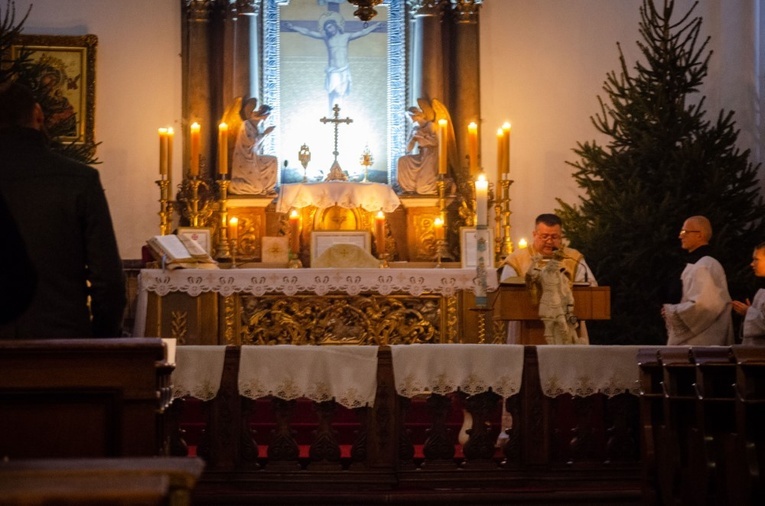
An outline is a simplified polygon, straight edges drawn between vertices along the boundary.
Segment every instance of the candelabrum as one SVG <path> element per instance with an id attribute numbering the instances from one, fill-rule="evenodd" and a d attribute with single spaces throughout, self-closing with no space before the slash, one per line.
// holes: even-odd
<path id="1" fill-rule="evenodd" d="M 160 209 L 159 213 L 160 219 L 160 235 L 166 235 L 170 233 L 172 225 L 173 202 L 170 199 L 170 180 L 163 177 L 162 179 L 156 181 L 156 182 L 160 189 Z"/>
<path id="2" fill-rule="evenodd" d="M 389 254 L 384 252 L 379 254 L 379 268 L 389 268 L 389 264 L 388 260 L 389 258 Z"/>
<path id="3" fill-rule="evenodd" d="M 178 200 L 184 204 L 181 209 L 183 216 L 189 220 L 190 226 L 195 227 L 204 226 L 205 221 L 212 215 L 214 198 L 211 191 L 209 182 L 197 176 L 189 176 L 183 180 L 179 194 Z"/>
<path id="4" fill-rule="evenodd" d="M 216 251 L 216 258 L 225 259 L 232 257 L 232 255 L 229 247 L 228 230 L 227 192 L 230 184 L 230 180 L 222 179 L 218 181 L 219 191 L 219 206 L 218 210 L 219 214 L 219 236 L 218 245 Z"/>
<path id="5" fill-rule="evenodd" d="M 235 238 L 231 238 L 230 240 L 229 238 L 229 249 L 231 261 L 231 268 L 236 268 L 237 266 L 236 262 L 237 246 L 237 241 Z"/>
<path id="6" fill-rule="evenodd" d="M 446 241 L 443 239 L 435 239 L 435 248 L 436 252 L 435 257 L 436 264 L 435 267 L 438 268 L 444 267 L 442 265 L 442 259 L 445 255 L 446 247 Z"/>
<path id="7" fill-rule="evenodd" d="M 511 237 L 510 215 L 511 215 L 510 205 L 509 188 L 513 181 L 509 179 L 508 174 L 502 174 L 502 178 L 499 184 L 501 193 L 495 201 L 495 221 L 496 225 L 495 244 L 495 254 L 497 262 L 499 262 L 512 253 L 514 248 Z"/>

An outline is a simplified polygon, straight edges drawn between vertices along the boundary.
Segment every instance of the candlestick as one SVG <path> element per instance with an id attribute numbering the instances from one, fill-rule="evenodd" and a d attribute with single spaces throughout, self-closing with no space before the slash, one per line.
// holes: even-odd
<path id="1" fill-rule="evenodd" d="M 511 125 L 509 122 L 505 122 L 502 126 L 503 134 L 504 132 L 503 160 L 503 164 L 501 168 L 504 174 L 509 174 L 510 170 L 510 143 Z"/>
<path id="2" fill-rule="evenodd" d="M 298 254 L 300 250 L 300 216 L 299 212 L 295 208 L 290 212 L 289 219 L 289 233 L 290 235 L 289 240 L 290 248 L 290 252 L 294 254 Z"/>
<path id="3" fill-rule="evenodd" d="M 497 170 L 498 176 L 497 181 L 499 181 L 503 178 L 504 156 L 504 131 L 501 127 L 497 129 Z"/>
<path id="4" fill-rule="evenodd" d="M 218 142 L 218 171 L 221 176 L 228 174 L 228 125 L 225 123 L 219 123 Z"/>
<path id="5" fill-rule="evenodd" d="M 444 220 L 440 216 L 435 218 L 434 222 L 435 236 L 436 240 L 440 241 L 444 239 Z"/>
<path id="6" fill-rule="evenodd" d="M 468 145 L 469 167 L 470 174 L 473 175 L 478 171 L 478 127 L 475 122 L 471 122 L 468 126 Z"/>
<path id="7" fill-rule="evenodd" d="M 447 163 L 448 159 L 447 150 L 447 144 L 448 140 L 447 131 L 448 120 L 442 118 L 438 120 L 438 136 L 439 156 L 438 160 L 439 174 L 443 175 L 447 173 Z"/>
<path id="8" fill-rule="evenodd" d="M 168 145 L 167 128 L 158 128 L 159 140 L 159 172 L 161 176 L 166 176 L 168 171 L 167 161 Z"/>
<path id="9" fill-rule="evenodd" d="M 375 235 L 376 245 L 378 256 L 384 255 L 386 251 L 385 230 L 385 220 L 386 220 L 384 212 L 381 210 L 375 215 Z"/>
<path id="10" fill-rule="evenodd" d="M 477 226 L 487 226 L 488 198 L 488 182 L 484 174 L 480 173 L 475 182 L 476 206 L 476 212 Z"/>
<path id="11" fill-rule="evenodd" d="M 229 240 L 235 243 L 238 239 L 238 217 L 230 217 L 228 224 L 228 232 Z"/>
<path id="12" fill-rule="evenodd" d="M 166 138 L 167 140 L 167 153 L 166 157 L 167 173 L 168 186 L 169 186 L 171 193 L 172 191 L 172 173 L 173 167 L 172 163 L 173 153 L 173 145 L 174 133 L 173 128 L 167 128 Z"/>
<path id="13" fill-rule="evenodd" d="M 199 168 L 200 146 L 201 141 L 200 134 L 201 127 L 197 122 L 193 122 L 190 128 L 190 164 L 189 173 L 191 177 L 199 177 Z"/>

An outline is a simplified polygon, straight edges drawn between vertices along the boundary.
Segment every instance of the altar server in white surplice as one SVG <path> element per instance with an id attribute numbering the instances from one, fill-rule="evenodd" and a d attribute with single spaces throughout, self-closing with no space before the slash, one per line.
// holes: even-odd
<path id="1" fill-rule="evenodd" d="M 679 235 L 682 248 L 688 252 L 687 264 L 681 275 L 682 287 L 682 297 L 678 304 L 664 304 L 661 311 L 666 323 L 668 335 L 667 345 L 733 345 L 733 334 L 731 312 L 732 302 L 728 290 L 726 276 L 722 265 L 711 256 L 709 241 L 712 236 L 712 228 L 708 218 L 701 216 L 692 216 L 685 221 Z"/>
<path id="2" fill-rule="evenodd" d="M 733 310 L 738 314 L 744 316 L 744 320 L 742 325 L 743 345 L 752 345 L 765 346 L 765 289 L 759 289 L 751 302 L 747 299 L 744 301 L 733 301 Z M 765 278 L 765 242 L 761 242 L 754 250 L 751 266 L 756 277 L 761 278 Z"/>

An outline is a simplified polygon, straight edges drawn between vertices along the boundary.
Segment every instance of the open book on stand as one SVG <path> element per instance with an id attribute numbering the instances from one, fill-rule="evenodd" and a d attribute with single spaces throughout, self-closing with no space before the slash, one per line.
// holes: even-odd
<path id="1" fill-rule="evenodd" d="M 174 269 L 179 268 L 214 269 L 218 268 L 217 262 L 211 257 L 199 243 L 188 237 L 175 235 L 162 235 L 154 236 L 146 242 L 155 256 L 162 264 L 162 268 Z"/>

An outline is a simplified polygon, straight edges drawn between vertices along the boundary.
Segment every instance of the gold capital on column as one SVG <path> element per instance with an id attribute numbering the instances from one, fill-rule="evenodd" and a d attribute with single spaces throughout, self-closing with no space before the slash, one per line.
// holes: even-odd
<path id="1" fill-rule="evenodd" d="M 452 10 L 456 17 L 458 23 L 476 23 L 478 19 L 478 13 L 479 9 L 482 4 L 482 0 L 450 0 Z"/>
<path id="2" fill-rule="evenodd" d="M 408 0 L 410 11 L 412 16 L 433 16 L 441 13 L 441 8 L 442 0 Z"/>

